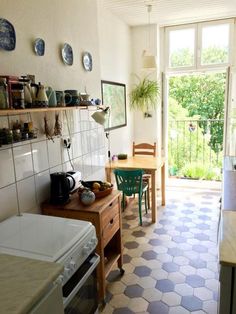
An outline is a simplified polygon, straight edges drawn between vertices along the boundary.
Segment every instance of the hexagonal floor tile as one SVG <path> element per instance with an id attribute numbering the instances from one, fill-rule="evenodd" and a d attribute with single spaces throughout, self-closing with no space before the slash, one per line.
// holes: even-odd
<path id="1" fill-rule="evenodd" d="M 199 253 L 206 253 L 208 251 L 207 247 L 206 247 L 202 245 L 197 244 L 192 246 L 193 251 L 195 251 Z"/>
<path id="2" fill-rule="evenodd" d="M 203 233 L 197 233 L 199 234 L 195 234 L 194 237 L 199 240 L 201 241 L 205 241 L 209 240 L 209 236 Z"/>
<path id="3" fill-rule="evenodd" d="M 138 285 L 136 284 L 134 285 L 130 285 L 125 288 L 124 294 L 130 298 L 132 298 L 141 297 L 143 293 L 144 289 Z"/>
<path id="4" fill-rule="evenodd" d="M 144 259 L 149 260 L 156 259 L 157 255 L 157 253 L 152 250 L 147 251 L 143 252 L 143 254 L 141 255 Z"/>
<path id="5" fill-rule="evenodd" d="M 166 292 L 168 293 L 163 293 L 162 301 L 168 305 L 169 306 L 175 306 L 180 305 L 181 301 L 181 296 L 174 292 Z"/>
<path id="6" fill-rule="evenodd" d="M 149 304 L 145 299 L 141 298 L 135 298 L 131 299 L 128 305 L 128 308 L 134 312 L 134 313 L 141 312 L 145 312 L 147 309 Z"/>
<path id="7" fill-rule="evenodd" d="M 155 288 L 147 288 L 149 289 L 144 289 L 143 296 L 143 298 L 147 300 L 148 302 L 159 301 L 161 300 L 162 296 L 162 292 L 161 292 Z"/>
<path id="8" fill-rule="evenodd" d="M 178 248 L 179 247 L 175 247 L 173 248 L 169 248 L 168 250 L 168 254 L 175 257 L 178 256 L 182 256 L 183 255 L 183 251 Z"/>
<path id="9" fill-rule="evenodd" d="M 141 277 L 148 276 L 151 274 L 151 269 L 149 267 L 145 266 L 137 266 L 136 268 L 135 266 L 134 272 L 137 276 Z"/>
<path id="10" fill-rule="evenodd" d="M 190 259 L 189 265 L 195 268 L 206 268 L 207 263 L 205 263 L 207 262 L 200 259 L 192 259 L 191 261 Z"/>
<path id="11" fill-rule="evenodd" d="M 138 237 L 144 237 L 145 236 L 145 232 L 144 232 L 140 230 L 138 231 L 133 231 L 132 234 L 133 236 Z"/>
<path id="12" fill-rule="evenodd" d="M 170 292 L 174 291 L 174 286 L 175 286 L 173 282 L 171 280 L 167 279 L 160 279 L 162 280 L 157 280 L 155 288 L 163 292 Z"/>
<path id="13" fill-rule="evenodd" d="M 176 284 L 174 290 L 176 292 L 180 295 L 182 296 L 186 296 L 193 295 L 194 289 L 189 285 L 185 283 L 180 283 L 182 284 Z"/>
<path id="14" fill-rule="evenodd" d="M 169 273 L 178 271 L 179 269 L 179 265 L 178 265 L 173 262 L 166 262 L 168 263 L 163 263 L 162 267 L 165 271 L 169 272 Z"/>
<path id="15" fill-rule="evenodd" d="M 213 298 L 213 292 L 210 290 L 204 287 L 198 287 L 200 288 L 195 288 L 194 291 L 194 295 L 199 298 L 199 299 L 203 301 L 212 300 Z"/>
<path id="16" fill-rule="evenodd" d="M 161 313 L 162 314 L 168 314 L 169 310 L 169 307 L 161 301 L 156 301 L 149 303 L 149 305 L 147 309 L 148 313 L 153 314 Z"/>
<path id="17" fill-rule="evenodd" d="M 167 232 L 167 230 L 163 228 L 158 228 L 154 230 L 154 233 L 161 235 L 162 234 L 166 234 Z"/>
<path id="18" fill-rule="evenodd" d="M 176 235 L 178 236 L 173 236 L 172 239 L 174 242 L 179 243 L 185 243 L 186 242 L 186 238 L 182 236 L 180 236 Z"/>
<path id="19" fill-rule="evenodd" d="M 159 239 L 150 239 L 148 243 L 153 246 L 158 246 L 162 244 L 162 241 Z"/>
<path id="20" fill-rule="evenodd" d="M 123 263 L 130 263 L 131 259 L 132 259 L 128 254 L 124 254 L 123 257 Z"/>
<path id="21" fill-rule="evenodd" d="M 203 287 L 205 284 L 205 279 L 198 275 L 190 275 L 186 276 L 186 283 L 187 283 L 194 288 L 201 287 Z"/>
<path id="22" fill-rule="evenodd" d="M 125 247 L 128 249 L 134 249 L 138 247 L 140 245 L 135 241 L 128 241 L 130 242 L 125 242 L 124 244 L 124 248 Z"/>
<path id="23" fill-rule="evenodd" d="M 201 300 L 194 296 L 183 296 L 181 301 L 181 305 L 185 308 L 190 311 L 194 311 L 201 310 L 203 305 L 203 302 Z"/>

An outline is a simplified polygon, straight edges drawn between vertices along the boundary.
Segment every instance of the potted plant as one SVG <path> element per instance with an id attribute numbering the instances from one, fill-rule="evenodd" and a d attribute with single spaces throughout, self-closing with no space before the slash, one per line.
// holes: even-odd
<path id="1" fill-rule="evenodd" d="M 159 84 L 157 80 L 150 80 L 147 76 L 142 79 L 139 78 L 139 83 L 135 85 L 135 86 L 132 90 L 130 96 L 131 103 L 130 104 L 131 109 L 138 110 L 145 112 L 147 112 L 152 109 L 154 109 L 155 110 L 158 104 L 158 99 L 160 92 L 160 88 Z"/>

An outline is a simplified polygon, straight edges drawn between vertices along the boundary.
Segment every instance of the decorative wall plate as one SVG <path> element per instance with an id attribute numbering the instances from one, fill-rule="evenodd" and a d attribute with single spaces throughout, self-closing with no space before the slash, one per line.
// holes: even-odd
<path id="1" fill-rule="evenodd" d="M 70 65 L 74 64 L 73 63 L 73 52 L 72 48 L 69 44 L 65 43 L 62 49 L 62 58 L 65 64 Z"/>
<path id="2" fill-rule="evenodd" d="M 43 39 L 39 38 L 38 37 L 35 41 L 34 46 L 35 53 L 39 56 L 43 56 L 45 52 L 45 43 Z"/>
<path id="3" fill-rule="evenodd" d="M 0 48 L 5 49 L 3 50 L 11 51 L 15 49 L 16 42 L 16 38 L 15 31 L 13 26 L 8 20 L 1 18 L 0 19 Z"/>
<path id="4" fill-rule="evenodd" d="M 92 71 L 93 64 L 92 61 L 92 57 L 90 53 L 88 52 L 84 52 L 82 58 L 82 62 L 85 70 L 88 71 Z"/>

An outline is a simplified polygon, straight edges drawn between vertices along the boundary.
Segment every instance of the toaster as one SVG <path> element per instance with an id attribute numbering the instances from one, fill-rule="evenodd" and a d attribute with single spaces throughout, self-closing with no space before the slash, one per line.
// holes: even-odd
<path id="1" fill-rule="evenodd" d="M 66 173 L 70 175 L 74 178 L 75 182 L 75 185 L 73 189 L 70 191 L 72 192 L 78 189 L 81 185 L 81 172 L 79 171 L 70 171 Z"/>

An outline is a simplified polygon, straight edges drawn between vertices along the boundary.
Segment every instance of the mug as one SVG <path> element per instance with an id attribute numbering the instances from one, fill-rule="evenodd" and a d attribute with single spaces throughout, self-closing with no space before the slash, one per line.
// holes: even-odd
<path id="1" fill-rule="evenodd" d="M 48 87 L 46 91 L 46 92 L 48 99 L 48 103 L 49 107 L 53 107 L 57 106 L 57 102 L 56 95 L 55 91 L 50 87 Z"/>
<path id="2" fill-rule="evenodd" d="M 64 91 L 56 91 L 56 96 L 57 106 L 61 107 L 65 106 L 65 95 Z"/>
<path id="3" fill-rule="evenodd" d="M 73 94 L 69 92 L 65 91 L 65 103 L 67 107 L 67 105 L 70 106 L 78 106 L 80 103 L 80 96 L 76 94 Z"/>

